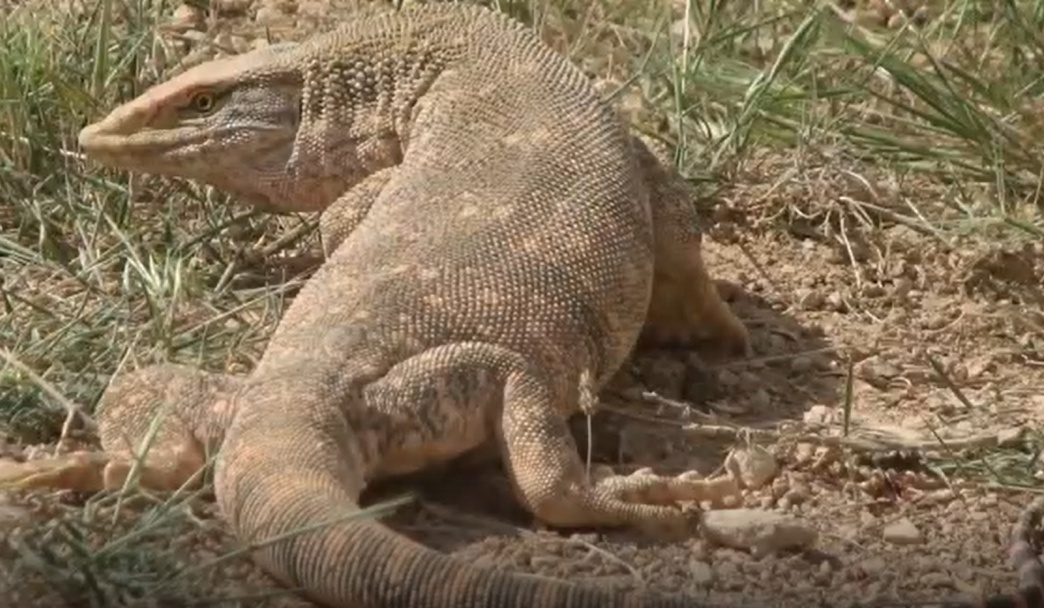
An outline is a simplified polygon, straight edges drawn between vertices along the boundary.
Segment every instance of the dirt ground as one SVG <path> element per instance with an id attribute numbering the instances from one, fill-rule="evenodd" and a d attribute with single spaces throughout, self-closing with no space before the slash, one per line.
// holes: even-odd
<path id="1" fill-rule="evenodd" d="M 747 493 L 746 505 L 789 512 L 820 532 L 814 550 L 758 558 L 696 538 L 675 544 L 658 544 L 624 531 L 551 531 L 539 529 L 514 503 L 495 467 L 461 473 L 466 464 L 407 483 L 424 497 L 389 520 L 396 529 L 431 546 L 481 564 L 597 584 L 685 592 L 716 605 L 841 606 L 879 602 L 925 602 L 1010 590 L 1016 579 L 1005 558 L 1010 527 L 1032 495 L 1007 487 L 966 481 L 988 467 L 1004 479 L 1009 461 L 992 451 L 998 442 L 1019 453 L 1019 441 L 1039 427 L 1044 414 L 1044 248 L 1011 245 L 982 234 L 956 241 L 934 237 L 927 229 L 890 222 L 886 211 L 911 198 L 933 206 L 952 194 L 944 186 L 915 180 L 899 184 L 869 168 L 827 158 L 801 160 L 767 156 L 707 203 L 712 225 L 705 246 L 710 271 L 735 286 L 733 304 L 753 333 L 755 356 L 744 360 L 714 360 L 695 352 L 641 352 L 604 397 L 605 410 L 591 422 L 593 459 L 626 469 L 649 466 L 665 472 L 717 469 L 727 451 L 747 438 L 776 452 L 784 468 L 769 486 Z M 318 0 L 250 6 L 249 0 L 227 0 L 231 31 L 250 32 L 231 46 L 246 44 L 264 21 L 275 38 L 294 37 L 343 8 Z M 850 400 L 852 434 L 890 445 L 928 444 L 940 463 L 961 461 L 965 468 L 938 464 L 938 476 L 885 463 L 855 463 L 853 451 L 825 450 L 821 437 L 839 435 L 842 404 Z M 207 499 L 186 506 L 180 532 L 157 531 L 156 552 L 174 551 L 173 563 L 196 564 L 227 550 L 227 539 Z M 7 531 L 30 545 L 62 533 L 62 519 L 108 521 L 96 513 L 84 515 L 84 496 L 12 493 L 0 499 L 3 510 L 31 509 L 38 529 L 20 520 Z M 266 591 L 271 585 L 242 558 L 211 567 L 203 576 L 217 588 L 196 587 L 198 600 Z M 61 589 L 20 579 L 21 599 L 89 606 L 89 601 L 54 597 Z M 306 606 L 302 601 L 284 596 L 226 601 L 229 606 Z M 78 542 L 99 546 L 113 530 L 100 524 Z M 128 511 L 118 529 L 148 529 Z M 574 428 L 583 449 L 589 436 L 585 419 Z M 145 567 L 146 558 L 127 558 L 126 572 Z M 197 23 L 194 13 L 178 10 L 176 21 Z M 1035 463 L 1020 463 L 1022 476 L 1035 476 Z M 898 523 L 905 533 L 892 541 L 888 529 Z M 7 558 L 26 558 L 9 548 Z"/>

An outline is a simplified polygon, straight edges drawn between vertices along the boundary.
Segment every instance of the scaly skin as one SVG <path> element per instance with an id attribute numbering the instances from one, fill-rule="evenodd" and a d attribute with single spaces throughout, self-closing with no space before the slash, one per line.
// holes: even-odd
<path id="1" fill-rule="evenodd" d="M 1041 562 L 1039 543 L 1035 542 L 1035 531 L 1044 515 L 1044 497 L 1038 497 L 1025 508 L 1012 529 L 1009 546 L 1009 561 L 1016 571 L 1018 576 L 1017 591 L 985 597 L 975 602 L 950 602 L 942 604 L 944 608 L 1044 608 L 1044 566 Z"/>
<path id="2" fill-rule="evenodd" d="M 353 84 L 351 72 L 329 70 L 331 61 L 323 59 L 315 68 L 326 81 L 304 78 L 303 70 L 265 69 L 280 64 L 276 57 L 294 52 L 298 43 L 282 43 L 244 54 L 208 62 L 157 86 L 82 131 L 79 142 L 92 158 L 115 167 L 197 180 L 207 183 L 263 210 L 280 213 L 322 211 L 320 225 L 325 253 L 331 252 L 357 225 L 403 158 L 403 127 L 409 125 L 410 99 L 401 93 L 401 75 L 393 73 L 372 99 L 345 98 L 340 94 Z M 630 139 L 649 195 L 656 245 L 653 297 L 642 334 L 643 344 L 690 344 L 701 340 L 728 354 L 750 354 L 748 331 L 719 295 L 702 262 L 700 228 L 688 186 L 660 150 L 652 151 L 638 136 Z M 361 47 L 360 54 L 376 49 L 363 63 L 395 56 L 375 43 Z M 396 69 L 401 72 L 423 69 L 415 57 L 397 57 Z M 194 105 L 218 98 L 225 111 L 206 114 Z M 312 120 L 300 120 L 299 107 L 303 98 L 317 107 Z"/>
<path id="3" fill-rule="evenodd" d="M 581 72 L 521 25 L 481 7 L 437 4 L 362 18 L 312 41 L 204 64 L 146 93 L 83 131 L 79 142 L 88 155 L 110 166 L 200 180 L 274 211 L 322 211 L 327 260 L 296 297 L 252 374 L 235 379 L 168 364 L 144 369 L 117 379 L 104 396 L 100 424 L 104 454 L 26 465 L 21 485 L 76 484 L 95 489 L 120 485 L 128 471 L 127 447 L 141 441 L 155 413 L 169 413 L 142 467 L 144 484 L 167 489 L 188 481 L 217 449 L 214 489 L 222 514 L 242 541 L 256 543 L 331 519 L 339 522 L 256 549 L 254 558 L 267 572 L 315 601 L 336 608 L 652 607 L 693 605 L 692 600 L 568 584 L 480 568 L 424 548 L 371 521 L 343 521 L 367 483 L 378 477 L 412 472 L 491 443 L 498 446 L 517 497 L 536 517 L 554 526 L 635 526 L 670 537 L 689 533 L 690 521 L 680 502 L 737 498 L 734 480 L 704 480 L 692 473 L 667 478 L 647 471 L 588 479 L 565 421 L 616 372 L 642 333 L 687 338 L 706 336 L 730 350 L 747 350 L 747 332 L 720 299 L 699 258 L 699 234 L 678 183 L 656 190 L 667 170 L 631 136 Z"/>

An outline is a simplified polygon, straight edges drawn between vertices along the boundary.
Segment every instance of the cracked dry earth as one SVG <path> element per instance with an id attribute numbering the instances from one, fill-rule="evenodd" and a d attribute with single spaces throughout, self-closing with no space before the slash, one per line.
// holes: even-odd
<path id="1" fill-rule="evenodd" d="M 746 507 L 787 514 L 819 535 L 809 549 L 756 555 L 697 536 L 675 544 L 657 544 L 625 531 L 541 531 L 517 506 L 496 469 L 464 461 L 437 473 L 386 484 L 373 492 L 373 500 L 406 487 L 419 491 L 422 500 L 390 516 L 388 523 L 404 534 L 477 563 L 604 585 L 685 591 L 716 605 L 838 606 L 879 601 L 928 601 L 1009 590 L 1016 580 L 1006 561 L 1007 535 L 1029 494 L 969 481 L 970 471 L 937 465 L 935 475 L 909 459 L 888 456 L 891 447 L 926 447 L 935 454 L 964 450 L 970 467 L 1003 447 L 1017 454 L 1044 418 L 1044 249 L 1004 243 L 988 234 L 953 240 L 893 220 L 908 199 L 945 217 L 945 200 L 956 195 L 942 186 L 910 179 L 898 184 L 890 176 L 835 160 L 764 156 L 707 205 L 711 228 L 705 249 L 710 271 L 733 287 L 733 304 L 752 329 L 755 354 L 750 360 L 714 360 L 694 352 L 642 351 L 603 396 L 603 411 L 573 428 L 583 453 L 623 471 L 648 466 L 670 473 L 692 468 L 712 473 L 731 449 L 768 451 L 780 465 L 773 478 L 744 492 Z M 156 501 L 140 498 L 116 512 L 111 503 L 85 503 L 85 496 L 38 494 L 0 494 L 0 533 L 29 547 L 69 543 L 74 520 L 84 545 L 99 549 L 119 531 L 140 531 L 138 554 L 110 549 L 109 562 L 78 566 L 79 577 L 96 576 L 112 598 L 135 595 L 128 575 L 105 574 L 104 567 L 140 573 L 208 562 L 232 546 L 206 496 L 177 507 L 162 525 L 139 515 Z M 260 597 L 274 589 L 243 557 L 204 567 L 171 592 L 200 599 L 254 595 L 223 604 L 233 606 L 308 606 L 291 596 Z M 288 32 L 330 9 L 327 2 L 252 4 L 247 0 L 226 0 L 226 11 L 243 22 Z M 1 581 L 15 605 L 91 605 L 83 598 L 61 597 L 61 589 L 32 577 Z M 850 436 L 860 444 L 839 448 L 841 409 L 847 397 L 852 407 Z M 192 32 L 200 16 L 183 7 L 174 12 L 182 32 Z M 27 557 L 6 545 L 0 555 L 9 565 Z M 21 446 L 10 445 L 8 455 L 25 456 Z"/>

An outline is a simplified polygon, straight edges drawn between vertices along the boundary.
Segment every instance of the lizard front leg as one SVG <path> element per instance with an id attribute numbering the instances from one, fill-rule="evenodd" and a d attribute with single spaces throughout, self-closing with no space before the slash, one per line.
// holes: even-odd
<path id="1" fill-rule="evenodd" d="M 395 173 L 398 167 L 390 167 L 375 172 L 336 199 L 320 216 L 320 232 L 324 256 L 327 259 L 337 248 L 355 229 L 368 213 L 376 199 Z"/>
<path id="2" fill-rule="evenodd" d="M 654 225 L 655 247 L 655 263 L 653 293 L 641 338 L 643 344 L 688 345 L 695 341 L 708 341 L 720 352 L 737 355 L 749 355 L 751 350 L 748 330 L 721 296 L 717 286 L 705 267 L 701 253 L 702 237 L 699 222 L 688 185 L 669 163 L 666 154 L 657 155 L 636 135 L 631 141 L 648 190 Z"/>
<path id="3" fill-rule="evenodd" d="M 239 378 L 175 364 L 159 364 L 118 377 L 105 392 L 99 404 L 98 421 L 102 452 L 77 451 L 54 458 L 0 464 L 0 487 L 67 489 L 88 492 L 120 488 L 133 470 L 141 487 L 157 490 L 175 490 L 182 486 L 197 487 L 203 482 L 199 472 L 207 465 L 208 454 L 220 445 L 233 413 L 233 395 L 241 383 Z"/>

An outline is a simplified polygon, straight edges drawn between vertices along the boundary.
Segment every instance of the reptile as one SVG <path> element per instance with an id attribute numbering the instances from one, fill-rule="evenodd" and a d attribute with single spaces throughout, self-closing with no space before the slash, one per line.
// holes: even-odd
<path id="1" fill-rule="evenodd" d="M 971 601 L 957 601 L 944 603 L 941 608 L 1044 608 L 1044 565 L 1041 561 L 1041 555 L 1038 528 L 1044 515 L 1044 497 L 1037 497 L 1024 507 L 1009 536 L 1008 553 L 1009 562 L 1016 572 L 1017 582 L 1015 591 L 997 594 Z"/>
<path id="2" fill-rule="evenodd" d="M 222 510 L 241 539 L 253 542 L 353 509 L 363 486 L 376 477 L 426 467 L 485 441 L 498 444 L 522 504 L 551 524 L 681 524 L 682 514 L 662 503 L 701 495 L 718 500 L 730 489 L 685 474 L 673 479 L 642 472 L 586 481 L 563 423 L 616 369 L 645 314 L 640 340 L 705 338 L 747 353 L 747 332 L 722 302 L 703 268 L 689 196 L 680 178 L 637 137 L 628 138 L 571 67 L 511 21 L 480 9 L 439 7 L 365 19 L 303 45 L 279 45 L 206 64 L 159 85 L 82 131 L 80 141 L 88 155 L 113 167 L 198 179 L 273 212 L 322 211 L 321 230 L 328 262 L 295 300 L 254 373 L 244 379 L 173 364 L 154 365 L 116 378 L 98 403 L 102 450 L 22 464 L 4 481 L 25 487 L 57 486 L 90 491 L 121 486 L 133 469 L 143 486 L 165 490 L 199 482 L 211 452 L 222 446 L 215 489 Z M 476 568 L 394 536 L 374 522 L 342 522 L 253 552 L 256 560 L 277 579 L 334 608 L 497 606 L 679 606 L 695 603 L 644 592 L 624 593 Z M 1013 530 L 1011 556 L 1020 574 L 1020 591 L 948 608 L 1040 608 L 1043 572 L 1031 536 L 1042 507 L 1034 503 Z M 138 469 L 132 466 L 139 443 L 151 443 Z"/>
<path id="3" fill-rule="evenodd" d="M 240 378 L 170 363 L 153 365 L 115 378 L 98 404 L 102 450 L 27 463 L 12 484 L 94 490 L 120 487 L 133 470 L 142 486 L 166 490 L 195 482 L 214 452 L 213 489 L 221 516 L 265 572 L 317 603 L 335 608 L 667 607 L 692 605 L 693 600 L 644 590 L 616 590 L 479 567 L 405 539 L 373 519 L 347 519 L 367 484 L 490 447 L 500 455 L 518 501 L 538 519 L 554 527 L 631 526 L 666 539 L 692 534 L 692 502 L 718 506 L 739 498 L 735 479 L 706 479 L 693 471 L 665 477 L 646 468 L 623 476 L 602 468 L 587 473 L 567 425 L 567 417 L 596 405 L 598 393 L 641 339 L 707 339 L 731 352 L 749 352 L 749 333 L 719 295 L 700 258 L 698 225 L 681 181 L 629 129 L 580 69 L 519 22 L 479 5 L 435 4 L 363 15 L 332 32 L 198 65 L 142 94 L 81 131 L 78 142 L 88 157 L 110 167 L 199 180 L 256 206 L 278 212 L 320 211 L 325 259 L 286 310 L 255 369 Z"/>

